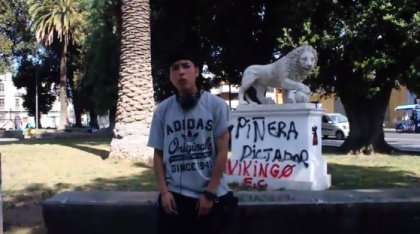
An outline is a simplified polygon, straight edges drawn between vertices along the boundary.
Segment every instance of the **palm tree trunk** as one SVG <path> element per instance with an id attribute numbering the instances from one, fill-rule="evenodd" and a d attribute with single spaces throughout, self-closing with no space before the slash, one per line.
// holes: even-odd
<path id="1" fill-rule="evenodd" d="M 121 62 L 119 88 L 114 137 L 111 143 L 111 148 L 110 157 L 127 158 L 134 159 L 147 164 L 152 164 L 152 150 L 146 146 L 148 138 L 151 119 L 154 106 L 152 78 L 151 73 L 150 16 L 150 6 L 148 0 L 122 0 L 122 30 L 121 53 Z"/>
<path id="2" fill-rule="evenodd" d="M 114 129 L 116 120 L 116 106 L 112 105 L 109 110 L 109 127 L 110 129 Z"/>
<path id="3" fill-rule="evenodd" d="M 63 41 L 63 46 L 60 61 L 60 86 L 59 90 L 60 110 L 60 120 L 59 124 L 58 129 L 61 130 L 65 129 L 68 120 L 67 105 L 68 107 L 67 86 L 67 48 L 68 42 L 65 38 Z"/>

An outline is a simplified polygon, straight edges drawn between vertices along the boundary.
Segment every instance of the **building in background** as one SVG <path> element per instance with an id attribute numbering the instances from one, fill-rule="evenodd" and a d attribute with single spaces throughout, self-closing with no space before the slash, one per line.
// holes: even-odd
<path id="1" fill-rule="evenodd" d="M 215 95 L 219 96 L 224 99 L 231 109 L 236 109 L 236 108 L 238 105 L 238 96 L 239 86 L 237 85 L 228 85 L 224 83 L 222 83 L 219 87 L 215 87 L 210 90 L 211 93 Z"/>
<path id="2" fill-rule="evenodd" d="M 18 129 L 23 127 L 27 124 L 29 120 L 28 113 L 22 106 L 23 100 L 22 96 L 27 93 L 25 89 L 18 89 L 14 86 L 11 73 L 4 74 L 0 74 L 0 129 Z"/>
<path id="3" fill-rule="evenodd" d="M 238 98 L 239 86 L 237 85 L 228 85 L 223 82 L 220 86 L 212 88 L 210 91 L 213 94 L 219 96 L 225 100 L 232 110 L 236 109 L 238 105 Z M 271 98 L 275 103 L 279 103 L 276 97 L 277 97 L 276 89 L 269 87 L 267 89 L 266 96 L 267 98 Z"/>
<path id="4" fill-rule="evenodd" d="M 403 86 L 399 89 L 394 89 L 391 94 L 387 111 L 385 113 L 385 123 L 387 127 L 394 127 L 394 123 L 397 119 L 398 118 L 398 114 L 399 113 L 395 112 L 395 108 L 400 105 L 411 104 L 420 104 L 420 100 L 404 86 Z"/>
<path id="5" fill-rule="evenodd" d="M 400 87 L 402 88 L 397 89 L 393 89 L 391 93 L 390 99 L 388 102 L 388 107 L 384 114 L 384 126 L 390 128 L 394 128 L 394 123 L 397 118 L 397 114 L 394 109 L 399 105 L 412 104 L 417 104 L 417 100 L 415 95 L 409 91 L 405 86 Z M 322 108 L 323 108 L 329 113 L 340 113 L 346 115 L 343 105 L 340 100 L 340 98 L 333 95 L 329 97 L 323 97 L 319 95 L 313 95 L 311 98 L 311 102 L 317 102 L 321 103 Z"/>
<path id="6" fill-rule="evenodd" d="M 24 128 L 29 125 L 35 127 L 35 118 L 29 115 L 28 111 L 23 107 L 23 97 L 26 93 L 26 89 L 22 88 L 18 89 L 14 86 L 11 73 L 4 74 L 0 74 L 0 129 L 19 129 Z M 53 104 L 52 109 L 46 114 L 40 114 L 40 125 L 44 128 L 55 128 L 58 126 L 60 119 L 59 117 L 60 113 L 60 104 L 58 98 Z M 73 105 L 69 102 L 68 108 L 69 118 L 68 120 L 69 124 L 74 123 L 74 110 Z"/>
<path id="7" fill-rule="evenodd" d="M 11 72 L 4 74 L 0 74 L 0 129 L 18 129 L 30 125 L 35 126 L 35 120 L 33 116 L 29 116 L 27 111 L 23 106 L 23 97 L 26 93 L 25 89 L 18 89 L 14 86 Z M 419 100 L 403 86 L 399 89 L 394 89 L 391 94 L 387 111 L 385 112 L 384 123 L 386 127 L 394 127 L 394 122 L 396 119 L 395 107 L 399 105 L 410 104 L 415 104 Z M 212 88 L 210 92 L 224 99 L 231 109 L 236 109 L 238 104 L 238 96 L 239 86 L 223 83 L 218 87 Z M 334 95 L 327 97 L 315 94 L 311 96 L 311 102 L 316 103 L 328 113 L 340 113 L 346 115 L 344 108 L 339 98 Z M 48 114 L 41 114 L 40 119 L 41 126 L 44 128 L 55 128 L 59 125 L 60 104 L 57 98 Z M 282 104 L 283 102 L 282 93 L 281 89 L 275 88 L 268 88 L 266 97 L 271 98 L 275 103 Z M 69 103 L 68 107 L 69 125 L 75 124 L 75 115 L 72 103 Z M 99 123 L 101 123 L 101 128 L 107 127 L 109 124 L 108 116 L 98 116 Z M 82 123 L 85 127 L 89 125 L 89 118 L 85 113 L 82 117 Z"/>
<path id="8" fill-rule="evenodd" d="M 416 99 L 416 96 L 409 92 L 405 86 L 403 86 L 399 89 L 394 89 L 391 94 L 388 107 L 385 113 L 384 118 L 384 123 L 385 127 L 394 127 L 394 122 L 396 119 L 395 107 L 399 105 L 420 103 L 420 99 Z M 322 96 L 317 94 L 311 95 L 310 101 L 313 103 L 317 103 L 319 108 L 323 109 L 328 113 L 340 113 L 346 115 L 343 104 L 341 103 L 340 98 L 333 94 L 327 97 Z M 236 109 L 238 102 L 238 95 L 239 85 L 230 85 L 223 83 L 218 87 L 212 88 L 210 92 L 223 98 L 226 102 L 232 109 Z M 282 91 L 278 88 L 271 88 L 269 87 L 266 94 L 266 97 L 273 99 L 275 103 L 282 104 L 283 102 Z"/>

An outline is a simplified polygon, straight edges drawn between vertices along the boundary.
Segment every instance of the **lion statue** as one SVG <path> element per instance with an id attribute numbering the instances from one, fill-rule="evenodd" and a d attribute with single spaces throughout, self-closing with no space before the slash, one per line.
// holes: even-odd
<path id="1" fill-rule="evenodd" d="M 275 101 L 265 98 L 265 94 L 267 87 L 273 87 L 282 88 L 283 94 L 283 99 L 284 103 L 305 103 L 309 102 L 309 96 L 311 92 L 308 86 L 302 83 L 313 71 L 317 63 L 317 52 L 312 46 L 306 45 L 302 45 L 273 63 L 265 65 L 252 65 L 246 68 L 243 74 L 242 81 L 238 94 L 239 104 L 271 104 Z M 255 96 L 252 98 L 249 94 L 250 88 L 255 88 Z"/>

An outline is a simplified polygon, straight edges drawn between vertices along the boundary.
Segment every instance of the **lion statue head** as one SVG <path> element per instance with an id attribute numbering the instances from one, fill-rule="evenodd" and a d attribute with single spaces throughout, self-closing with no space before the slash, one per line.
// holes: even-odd
<path id="1" fill-rule="evenodd" d="M 307 78 L 308 75 L 313 71 L 316 66 L 318 58 L 316 50 L 312 46 L 308 45 L 303 45 L 296 48 L 290 52 L 286 55 L 287 59 L 286 63 L 288 71 L 288 78 L 297 81 L 302 81 Z"/>

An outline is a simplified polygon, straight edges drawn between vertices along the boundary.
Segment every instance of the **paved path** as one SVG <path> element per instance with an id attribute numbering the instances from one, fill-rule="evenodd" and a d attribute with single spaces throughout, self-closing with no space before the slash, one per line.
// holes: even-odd
<path id="1" fill-rule="evenodd" d="M 416 152 L 420 153 L 420 145 L 414 144 L 406 144 L 400 141 L 398 141 L 398 142 L 386 139 L 387 142 L 392 146 L 400 150 L 404 151 L 413 152 L 415 153 Z M 322 142 L 323 145 L 327 146 L 340 147 L 343 142 L 342 140 L 328 139 L 323 139 Z"/>

